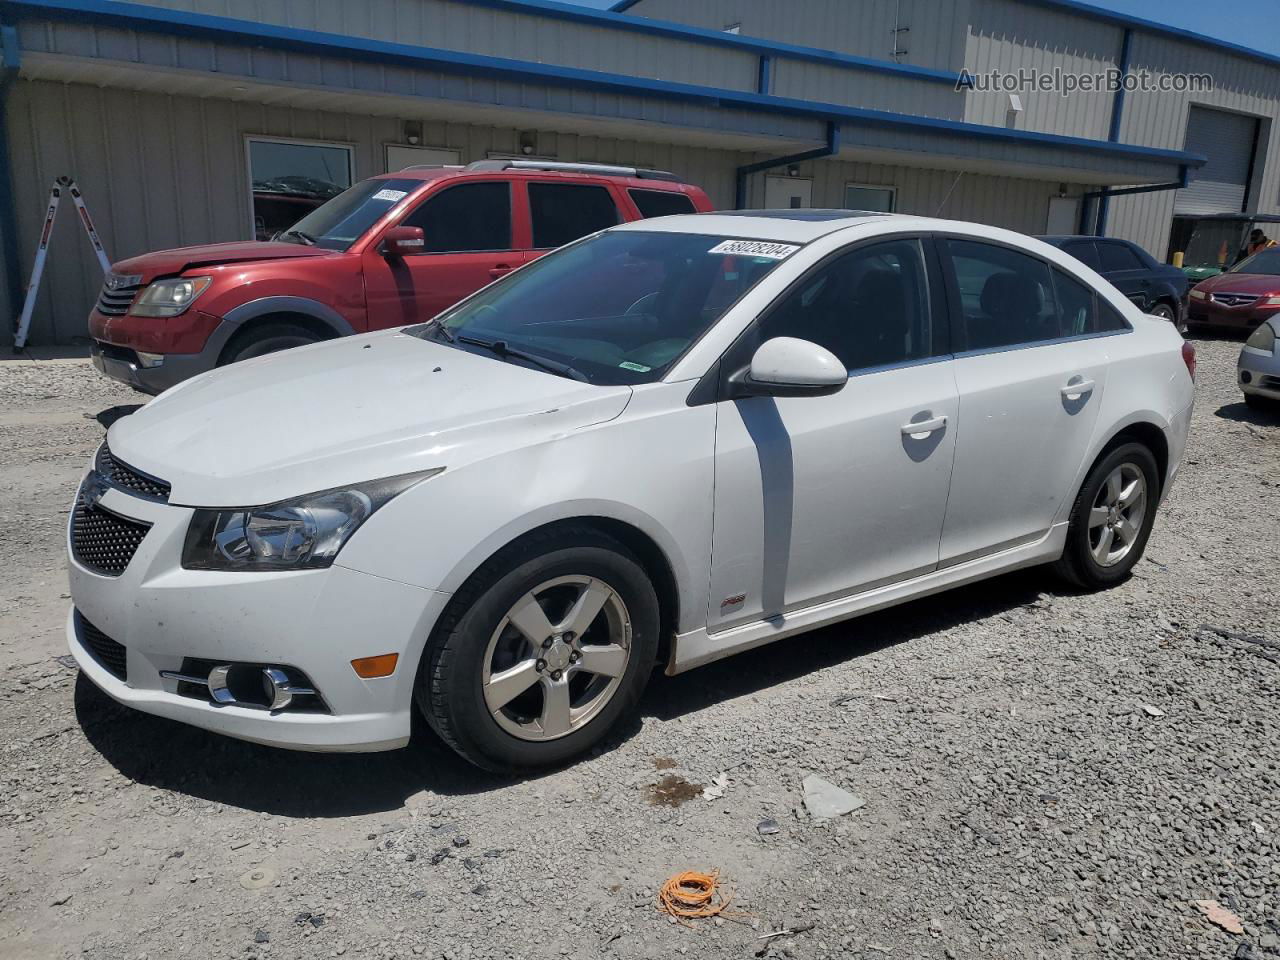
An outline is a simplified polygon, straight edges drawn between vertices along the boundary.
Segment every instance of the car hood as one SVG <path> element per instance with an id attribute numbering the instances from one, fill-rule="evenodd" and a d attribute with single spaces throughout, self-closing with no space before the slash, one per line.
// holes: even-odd
<path id="1" fill-rule="evenodd" d="M 244 241 L 183 247 L 151 252 L 117 262 L 111 267 L 114 273 L 122 275 L 141 275 L 145 283 L 157 277 L 177 275 L 188 269 L 231 263 L 334 255 L 334 251 L 312 246 L 282 242 Z"/>
<path id="2" fill-rule="evenodd" d="M 198 376 L 175 387 L 112 426 L 107 438 L 114 457 L 171 485 L 170 503 L 192 506 L 242 506 L 268 504 L 318 490 L 440 467 L 449 469 L 519 445 L 543 442 L 620 415 L 631 395 L 631 388 L 595 386 L 391 331 L 333 340 L 241 362 Z"/>
<path id="3" fill-rule="evenodd" d="M 1224 273 L 1199 283 L 1197 288 L 1206 293 L 1218 291 L 1261 295 L 1280 291 L 1280 276 L 1272 275 L 1259 275 L 1243 273 Z"/>

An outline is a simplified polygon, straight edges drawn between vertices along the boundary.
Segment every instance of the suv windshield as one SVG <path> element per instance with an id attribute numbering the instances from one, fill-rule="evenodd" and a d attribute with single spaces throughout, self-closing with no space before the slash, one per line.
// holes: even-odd
<path id="1" fill-rule="evenodd" d="M 1234 273 L 1261 275 L 1280 275 L 1280 248 L 1268 248 L 1245 260 L 1228 271 Z"/>
<path id="2" fill-rule="evenodd" d="M 291 227 L 277 235 L 278 240 L 322 247 L 328 249 L 345 251 L 392 207 L 421 185 L 423 180 L 406 179 L 369 179 L 356 184 L 313 210 Z"/>
<path id="3" fill-rule="evenodd" d="M 627 230 L 599 234 L 543 257 L 429 323 L 407 330 L 412 335 L 482 351 L 519 364 L 538 357 L 564 369 L 554 371 L 604 386 L 655 382 L 732 304 L 797 247 L 785 244 L 732 240 L 717 236 Z"/>

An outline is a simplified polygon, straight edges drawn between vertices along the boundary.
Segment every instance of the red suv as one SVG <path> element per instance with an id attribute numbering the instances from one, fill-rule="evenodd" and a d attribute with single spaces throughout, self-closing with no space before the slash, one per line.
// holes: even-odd
<path id="1" fill-rule="evenodd" d="M 619 222 L 713 209 L 705 193 L 669 173 L 604 165 L 493 160 L 457 167 L 412 168 L 362 181 L 314 210 L 270 241 L 219 243 L 149 253 L 114 264 L 89 319 L 93 361 L 100 371 L 147 393 L 157 393 L 196 374 L 235 361 L 338 336 L 425 321 L 500 276 L 554 248 Z"/>

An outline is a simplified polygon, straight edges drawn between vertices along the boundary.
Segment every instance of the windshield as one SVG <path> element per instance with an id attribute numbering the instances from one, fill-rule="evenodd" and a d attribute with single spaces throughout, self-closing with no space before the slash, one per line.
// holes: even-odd
<path id="1" fill-rule="evenodd" d="M 515 363 L 528 362 L 512 355 L 515 350 L 572 370 L 563 372 L 602 386 L 655 382 L 733 303 L 798 246 L 730 240 L 718 236 L 632 231 L 605 232 L 549 254 L 427 324 L 408 330 L 413 335 L 490 353 Z"/>
<path id="2" fill-rule="evenodd" d="M 1280 275 L 1280 248 L 1268 248 L 1260 252 L 1238 264 L 1229 271 L 1233 273 L 1263 275 Z"/>
<path id="3" fill-rule="evenodd" d="M 277 236 L 279 240 L 345 251 L 392 207 L 421 185 L 423 180 L 405 179 L 369 179 L 356 184 L 312 211 Z"/>

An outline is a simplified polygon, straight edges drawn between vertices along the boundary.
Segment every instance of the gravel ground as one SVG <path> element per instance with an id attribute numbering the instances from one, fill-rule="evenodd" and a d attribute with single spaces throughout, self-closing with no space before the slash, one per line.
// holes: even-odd
<path id="1" fill-rule="evenodd" d="M 638 719 L 589 760 L 519 783 L 479 775 L 424 733 L 402 752 L 364 756 L 299 755 L 235 742 L 115 707 L 61 659 L 66 598 L 61 539 L 75 477 L 101 434 L 96 414 L 138 400 L 79 363 L 0 363 L 0 954 L 7 958 L 223 957 L 636 958 L 776 956 L 862 958 L 1280 958 L 1280 617 L 1276 607 L 1280 524 L 1280 420 L 1248 411 L 1232 381 L 1238 342 L 1200 340 L 1200 387 L 1188 461 L 1133 579 L 1111 592 L 1084 596 L 1060 590 L 1042 570 L 1022 572 L 761 649 L 673 679 L 655 677 Z M 714 868 L 734 897 L 730 916 L 687 929 L 655 909 L 656 888 L 675 871 Z M 857 812 L 824 822 L 805 815 L 799 783 L 813 773 L 866 800 Z M 1197 901 L 1215 901 L 1243 924 L 1234 934 L 1207 919 Z M 687 796 L 725 773 L 724 797 Z M 813 928 L 764 942 L 760 933 L 809 924 Z M 759 834 L 762 819 L 777 820 L 777 834 Z"/>

